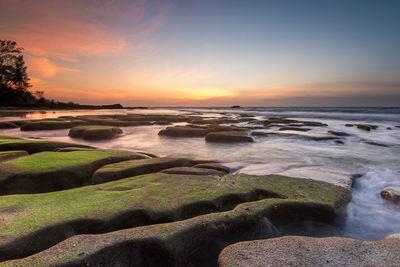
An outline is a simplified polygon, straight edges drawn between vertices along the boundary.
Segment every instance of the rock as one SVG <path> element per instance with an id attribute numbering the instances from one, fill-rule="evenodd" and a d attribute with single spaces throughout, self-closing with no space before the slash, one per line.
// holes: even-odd
<path id="1" fill-rule="evenodd" d="M 276 238 L 244 242 L 239 243 L 229 246 L 223 250 L 219 257 L 219 263 L 221 267 L 234 266 L 335 266 L 398 266 L 400 263 L 400 241 L 393 238 L 374 241 L 365 241 L 340 237 L 335 237 L 317 238 L 301 236 L 287 236 Z"/>
<path id="2" fill-rule="evenodd" d="M 390 127 L 385 128 L 388 130 L 392 130 L 392 128 Z"/>
<path id="3" fill-rule="evenodd" d="M 282 127 L 278 129 L 280 130 L 279 131 L 303 131 L 303 132 L 311 130 L 312 129 L 307 128 L 293 127 Z"/>
<path id="4" fill-rule="evenodd" d="M 111 150 L 95 150 L 91 151 L 53 152 L 42 152 L 27 156 L 21 157 L 4 162 L 0 162 L 0 195 L 13 194 L 17 194 L 40 193 L 66 189 L 83 186 L 91 183 L 91 178 L 94 171 L 104 165 L 126 160 L 148 158 L 145 155 L 127 151 Z"/>
<path id="5" fill-rule="evenodd" d="M 29 140 L 18 138 L 2 138 L 0 135 L 0 151 L 24 150 L 31 154 L 44 151 L 54 151 L 55 149 L 67 147 L 73 147 L 92 148 L 92 147 L 85 145 L 76 144 L 61 142 L 47 141 L 43 141 Z"/>
<path id="6" fill-rule="evenodd" d="M 172 123 L 168 121 L 156 121 L 155 120 L 154 125 L 172 125 Z"/>
<path id="7" fill-rule="evenodd" d="M 120 128 L 113 126 L 76 126 L 71 129 L 68 135 L 71 137 L 76 138 L 82 138 L 88 140 L 97 140 L 108 139 L 116 137 L 122 134 L 122 130 Z"/>
<path id="8" fill-rule="evenodd" d="M 180 137 L 204 137 L 210 130 L 206 128 L 198 128 L 183 126 L 177 126 L 173 127 L 168 127 L 164 130 L 161 130 L 158 134 L 163 136 Z"/>
<path id="9" fill-rule="evenodd" d="M 207 134 L 205 138 L 206 142 L 221 142 L 225 143 L 244 142 L 251 142 L 255 141 L 244 132 L 238 131 L 225 131 L 223 132 L 212 132 Z"/>
<path id="10" fill-rule="evenodd" d="M 195 167 L 197 168 L 191 167 L 173 167 L 175 168 L 166 169 L 160 172 L 169 174 L 188 175 L 201 175 L 206 176 L 211 175 L 222 176 L 226 174 L 226 172 L 207 168 L 208 169 L 204 168 Z"/>
<path id="11" fill-rule="evenodd" d="M 220 171 L 227 173 L 231 172 L 230 171 L 230 168 L 217 163 L 205 163 L 201 164 L 198 164 L 192 167 L 199 168 L 211 169 L 215 170 Z"/>
<path id="12" fill-rule="evenodd" d="M 300 123 L 304 126 L 319 126 L 323 127 L 328 126 L 327 124 L 319 122 L 307 121 L 300 121 Z"/>
<path id="13" fill-rule="evenodd" d="M 353 127 L 355 125 L 351 124 L 345 124 L 345 127 Z"/>
<path id="14" fill-rule="evenodd" d="M 335 140 L 334 142 L 337 144 L 343 144 L 345 143 L 341 140 Z"/>
<path id="15" fill-rule="evenodd" d="M 42 120 L 44 121 L 35 121 L 24 124 L 26 125 L 21 126 L 21 131 L 28 131 L 47 130 L 52 130 L 67 129 L 73 127 L 74 125 L 72 122 L 68 121 L 47 120 Z"/>
<path id="16" fill-rule="evenodd" d="M 358 124 L 356 125 L 358 129 L 366 131 L 371 131 L 371 129 L 374 130 L 378 128 L 378 126 L 374 125 L 362 124 Z"/>
<path id="17" fill-rule="evenodd" d="M 20 127 L 15 124 L 16 123 L 6 121 L 0 121 L 0 129 L 8 129 L 13 128 L 17 128 Z"/>
<path id="18" fill-rule="evenodd" d="M 26 151 L 22 150 L 17 150 L 19 151 L 8 151 L 0 152 L 0 161 L 10 160 L 11 159 L 20 157 L 25 156 L 29 155 L 28 154 Z"/>
<path id="19" fill-rule="evenodd" d="M 335 136 L 327 135 L 316 133 L 310 133 L 306 132 L 302 133 L 297 133 L 267 132 L 261 132 L 255 131 L 251 133 L 252 136 L 263 137 L 270 137 L 268 136 L 275 137 L 279 137 L 296 138 L 313 141 L 318 141 L 337 140 L 341 138 Z"/>
<path id="20" fill-rule="evenodd" d="M 383 189 L 380 194 L 381 194 L 381 197 L 385 199 L 393 202 L 396 203 L 400 202 L 400 186 L 391 186 Z"/>
<path id="21" fill-rule="evenodd" d="M 58 152 L 63 152 L 80 151 L 89 151 L 96 150 L 96 148 L 92 148 L 76 147 L 65 147 L 63 148 L 58 148 L 53 151 Z"/>
<path id="22" fill-rule="evenodd" d="M 111 182 L 44 194 L 22 195 L 12 195 L 0 198 L 0 217 L 2 221 L 0 229 L 0 260 L 24 258 L 4 263 L 11 266 L 72 266 L 90 265 L 117 266 L 148 265 L 158 258 L 158 265 L 189 266 L 208 266 L 210 262 L 201 262 L 209 258 L 215 262 L 222 246 L 249 238 L 251 229 L 257 229 L 265 223 L 266 219 L 277 223 L 283 220 L 295 221 L 314 220 L 332 224 L 350 199 L 351 193 L 346 189 L 325 183 L 272 175 L 266 176 L 228 175 L 223 177 L 195 175 L 179 175 L 156 173 Z M 268 237 L 269 233 L 264 233 L 261 237 Z"/>
<path id="23" fill-rule="evenodd" d="M 232 106 L 231 107 L 231 108 L 236 109 L 242 108 L 238 105 L 234 105 Z"/>
<path id="24" fill-rule="evenodd" d="M 352 188 L 353 180 L 353 175 L 350 173 L 343 170 L 338 169 L 334 168 L 319 166 L 304 166 L 306 167 L 294 168 L 278 173 L 280 175 L 310 179 L 315 180 L 322 181 L 344 187 L 348 189 Z"/>
<path id="25" fill-rule="evenodd" d="M 192 160 L 181 158 L 151 158 L 147 159 L 132 160 L 115 163 L 106 165 L 100 168 L 93 174 L 92 179 L 92 183 L 95 184 L 107 182 L 124 178 L 129 177 L 141 175 L 143 174 L 154 173 L 167 169 L 175 167 L 192 166 L 197 162 Z"/>
<path id="26" fill-rule="evenodd" d="M 387 147 L 391 146 L 389 144 L 377 142 L 373 140 L 367 139 L 361 139 L 361 141 L 367 144 L 377 146 L 383 147 Z"/>
<path id="27" fill-rule="evenodd" d="M 340 137 L 346 136 L 350 136 L 352 135 L 345 132 L 337 131 L 330 130 L 329 132 L 328 130 L 328 133 L 336 136 L 342 136 Z"/>

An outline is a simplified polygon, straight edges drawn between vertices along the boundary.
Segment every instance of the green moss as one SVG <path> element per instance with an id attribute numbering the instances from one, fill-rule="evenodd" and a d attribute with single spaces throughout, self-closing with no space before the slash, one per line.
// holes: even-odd
<path id="1" fill-rule="evenodd" d="M 62 152 L 64 153 L 56 152 L 44 152 L 38 153 L 25 157 L 7 161 L 6 163 L 12 164 L 17 166 L 22 169 L 28 171 L 34 170 L 35 171 L 52 168 L 59 168 L 79 164 L 81 164 L 107 157 L 116 156 L 120 154 L 120 151 L 111 151 L 99 150 L 97 151 L 80 151 Z"/>

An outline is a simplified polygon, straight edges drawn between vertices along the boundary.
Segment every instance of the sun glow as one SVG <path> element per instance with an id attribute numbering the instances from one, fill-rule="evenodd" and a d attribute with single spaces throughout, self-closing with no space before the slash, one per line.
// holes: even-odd
<path id="1" fill-rule="evenodd" d="M 188 89 L 182 90 L 182 95 L 177 97 L 183 99 L 200 100 L 204 100 L 212 98 L 225 97 L 232 97 L 236 95 L 235 93 L 229 90 L 216 88 L 200 88 L 196 89 Z"/>

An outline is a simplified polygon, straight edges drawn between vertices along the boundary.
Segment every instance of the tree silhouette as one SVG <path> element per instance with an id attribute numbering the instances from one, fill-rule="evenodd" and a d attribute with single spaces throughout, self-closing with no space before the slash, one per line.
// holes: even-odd
<path id="1" fill-rule="evenodd" d="M 32 85 L 29 84 L 29 78 L 27 72 L 27 68 L 24 61 L 22 53 L 23 47 L 18 47 L 16 41 L 4 40 L 0 40 L 0 88 L 5 89 L 13 89 L 26 91 L 25 90 Z"/>

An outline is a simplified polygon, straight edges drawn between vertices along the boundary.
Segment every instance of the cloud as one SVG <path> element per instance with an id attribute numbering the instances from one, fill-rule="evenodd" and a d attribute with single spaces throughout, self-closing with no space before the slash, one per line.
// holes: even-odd
<path id="1" fill-rule="evenodd" d="M 45 57 L 27 56 L 26 58 L 27 64 L 30 68 L 28 69 L 31 74 L 37 78 L 48 78 L 53 76 L 57 73 L 63 71 L 77 71 L 73 69 L 65 67 L 59 66 L 52 62 L 47 58 Z"/>
<path id="2" fill-rule="evenodd" d="M 146 0 L 134 1 L 123 0 L 118 2 L 110 0 L 89 0 L 85 1 L 69 0 L 54 1 L 50 0 L 1 0 L 0 7 L 0 29 L 4 37 L 18 42 L 30 54 L 69 61 L 77 61 L 80 56 L 105 55 L 114 55 L 140 47 L 140 40 L 144 35 L 152 32 L 162 25 L 166 9 L 160 9 L 155 15 L 147 17 L 149 7 Z M 131 34 L 127 34 L 124 30 L 119 28 L 119 24 L 122 20 L 130 25 Z"/>

